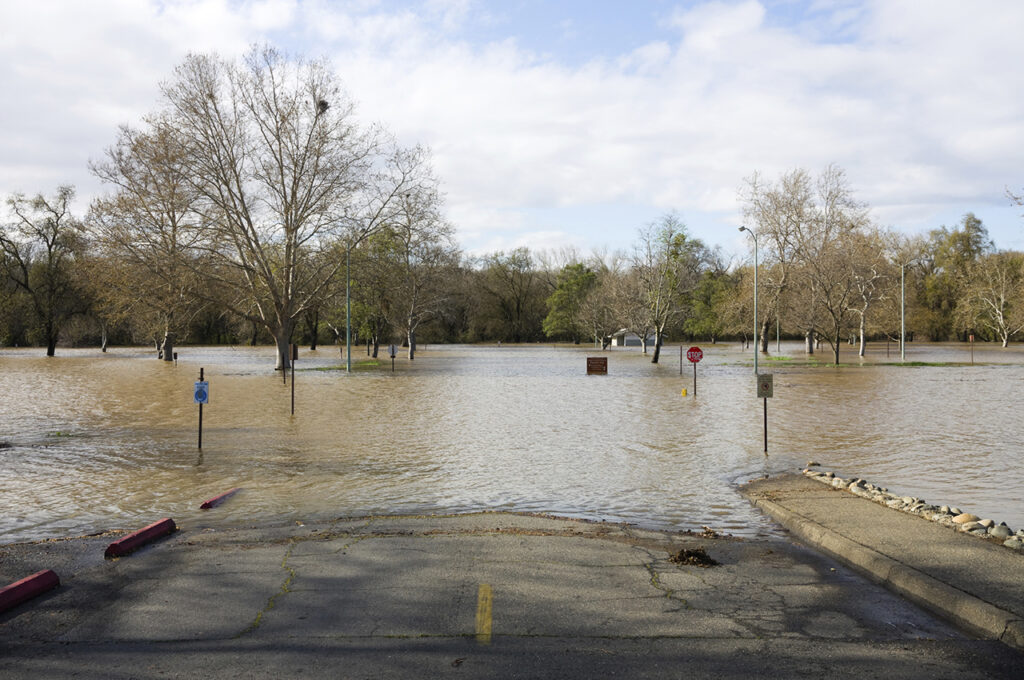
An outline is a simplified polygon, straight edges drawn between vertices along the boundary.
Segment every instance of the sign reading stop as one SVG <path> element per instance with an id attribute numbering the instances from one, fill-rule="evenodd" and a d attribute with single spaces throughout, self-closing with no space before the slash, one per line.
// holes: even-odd
<path id="1" fill-rule="evenodd" d="M 698 347 L 695 346 L 688 349 L 686 353 L 687 358 L 691 363 L 696 363 L 702 360 L 703 354 L 702 350 Z"/>

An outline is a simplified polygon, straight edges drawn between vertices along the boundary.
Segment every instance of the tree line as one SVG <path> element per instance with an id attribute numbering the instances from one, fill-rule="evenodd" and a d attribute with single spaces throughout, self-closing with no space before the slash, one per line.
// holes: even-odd
<path id="1" fill-rule="evenodd" d="M 356 341 L 375 356 L 381 344 L 398 341 L 414 359 L 418 342 L 593 342 L 606 348 L 617 333 L 634 333 L 656 363 L 666 338 L 756 340 L 766 352 L 772 332 L 803 339 L 808 353 L 827 341 L 838 364 L 840 344 L 857 341 L 862 355 L 868 338 L 899 338 L 903 305 L 908 330 L 934 341 L 973 335 L 1006 344 L 1024 329 L 1024 253 L 996 251 L 981 221 L 968 213 L 959 224 L 911 239 L 877 226 L 849 188 L 844 171 L 833 164 L 816 175 L 799 168 L 772 179 L 752 174 L 738 192 L 747 231 L 758 256 L 758 319 L 753 320 L 753 261 L 735 262 L 691 236 L 675 212 L 641 229 L 627 253 L 533 252 L 524 247 L 471 258 L 458 249 L 443 209 L 443 197 L 426 148 L 400 146 L 384 129 L 357 121 L 352 101 L 324 62 L 289 57 L 269 47 L 255 47 L 237 63 L 212 55 L 189 55 L 161 87 L 160 106 L 135 126 L 123 126 L 107 152 L 89 168 L 110 189 L 79 218 L 70 212 L 75 190 L 65 185 L 49 195 L 11 195 L 0 231 L 0 337 L 2 345 L 41 345 L 52 356 L 58 344 L 148 344 L 170 361 L 176 343 L 274 343 L 278 369 L 289 366 L 289 343 L 343 342 L 350 313 Z"/>

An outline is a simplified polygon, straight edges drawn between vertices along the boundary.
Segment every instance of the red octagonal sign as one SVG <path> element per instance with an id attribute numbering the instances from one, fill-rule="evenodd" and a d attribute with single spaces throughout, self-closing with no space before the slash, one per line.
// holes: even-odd
<path id="1" fill-rule="evenodd" d="M 691 363 L 696 363 L 702 360 L 703 354 L 702 350 L 698 347 L 695 346 L 688 349 L 686 353 L 687 358 Z"/>

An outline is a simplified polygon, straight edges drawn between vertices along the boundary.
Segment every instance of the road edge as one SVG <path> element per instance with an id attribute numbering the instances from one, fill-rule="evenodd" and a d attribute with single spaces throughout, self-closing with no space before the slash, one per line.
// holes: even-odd
<path id="1" fill-rule="evenodd" d="M 902 596 L 937 613 L 970 631 L 988 639 L 997 640 L 1024 653 L 1024 621 L 1018 616 L 954 587 L 839 534 L 770 500 L 748 496 L 753 505 L 771 516 L 789 531 L 812 547 L 828 554 Z"/>

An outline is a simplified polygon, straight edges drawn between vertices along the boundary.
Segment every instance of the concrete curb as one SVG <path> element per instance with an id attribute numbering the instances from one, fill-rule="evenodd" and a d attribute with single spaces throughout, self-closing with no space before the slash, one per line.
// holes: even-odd
<path id="1" fill-rule="evenodd" d="M 105 551 L 105 558 L 120 557 L 126 555 L 163 536 L 176 531 L 176 526 L 172 518 L 165 518 L 127 535 L 121 539 L 110 544 Z"/>
<path id="2" fill-rule="evenodd" d="M 56 573 L 51 570 L 43 570 L 0 589 L 0 614 L 59 586 L 60 580 Z"/>
<path id="3" fill-rule="evenodd" d="M 988 639 L 998 640 L 1020 651 L 1024 651 L 1024 622 L 1021 617 L 949 585 L 826 528 L 822 525 L 766 499 L 751 499 L 753 504 L 773 517 L 788 530 L 812 546 L 823 551 L 867 575 L 877 582 L 911 600 L 936 612 L 968 630 Z"/>
<path id="4" fill-rule="evenodd" d="M 236 487 L 207 500 L 200 505 L 200 509 L 204 510 L 208 510 L 215 507 L 229 498 L 242 489 L 240 487 Z"/>

